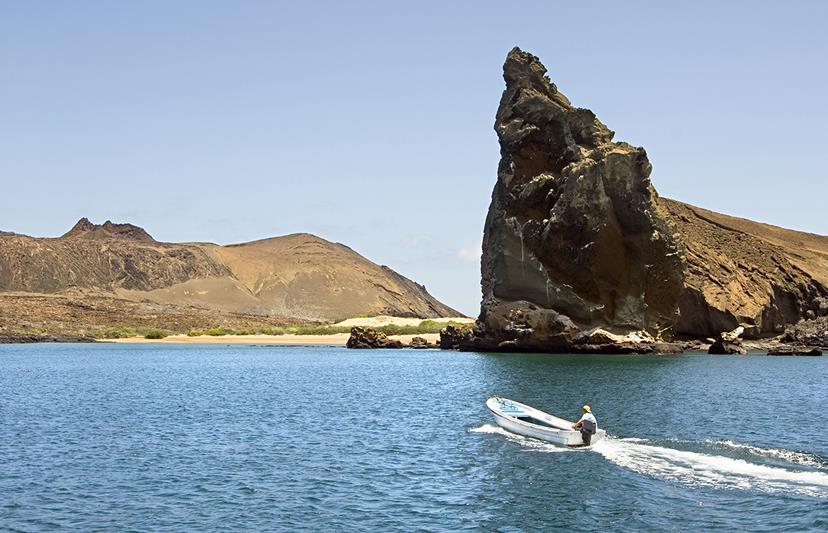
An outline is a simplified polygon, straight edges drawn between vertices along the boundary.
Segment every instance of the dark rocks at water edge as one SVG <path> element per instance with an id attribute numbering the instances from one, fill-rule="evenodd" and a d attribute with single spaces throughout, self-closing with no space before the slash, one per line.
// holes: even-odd
<path id="1" fill-rule="evenodd" d="M 448 325 L 440 331 L 439 346 L 441 349 L 448 350 L 455 350 L 460 348 L 462 344 L 468 343 L 472 338 L 472 331 L 467 329 L 460 328 L 453 325 Z"/>
<path id="2" fill-rule="evenodd" d="M 729 341 L 719 338 L 712 344 L 708 350 L 708 354 L 721 355 L 743 355 L 747 354 L 747 350 L 740 343 Z"/>
<path id="3" fill-rule="evenodd" d="M 828 348 L 828 317 L 822 316 L 811 320 L 803 320 L 787 329 L 785 333 L 782 337 L 782 342 L 794 345 L 802 345 L 815 347 Z M 822 304 L 820 308 L 822 311 Z"/>
<path id="4" fill-rule="evenodd" d="M 347 348 L 360 349 L 393 348 L 395 349 L 404 347 L 400 341 L 389 339 L 385 333 L 367 327 L 357 326 L 353 326 L 351 330 L 350 336 L 346 344 Z"/>
<path id="5" fill-rule="evenodd" d="M 14 344 L 37 343 L 88 343 L 97 342 L 95 338 L 75 335 L 55 335 L 30 333 L 8 332 L 0 331 L 0 344 Z"/>
<path id="6" fill-rule="evenodd" d="M 768 355 L 777 356 L 820 356 L 824 354 L 821 349 L 815 347 L 801 346 L 784 346 L 768 350 Z"/>
<path id="7" fill-rule="evenodd" d="M 385 333 L 376 330 L 368 327 L 358 326 L 352 327 L 350 336 L 346 344 L 347 348 L 362 349 L 389 348 L 401 348 L 406 347 L 401 341 L 389 339 Z M 439 347 L 437 344 L 429 342 L 426 338 L 415 336 L 411 340 L 407 347 L 415 349 L 434 349 Z"/>
<path id="8" fill-rule="evenodd" d="M 430 342 L 426 339 L 422 337 L 417 336 L 412 338 L 409 344 L 409 347 L 415 349 L 433 349 L 438 348 L 438 345 Z"/>
<path id="9" fill-rule="evenodd" d="M 828 237 L 816 236 L 737 219 L 659 197 L 650 181 L 651 165 L 644 149 L 613 140 L 614 133 L 588 109 L 574 107 L 548 78 L 546 69 L 538 58 L 515 47 L 508 55 L 503 68 L 505 84 L 494 127 L 499 139 L 501 159 L 484 230 L 481 267 L 483 298 L 473 337 L 460 340 L 460 350 L 523 351 L 559 353 L 649 353 L 682 346 L 662 343 L 678 338 L 704 339 L 743 325 L 745 338 L 758 338 L 781 334 L 786 326 L 819 313 L 828 290 L 823 251 L 828 254 Z"/>
<path id="10" fill-rule="evenodd" d="M 723 355 L 743 355 L 747 354 L 747 350 L 742 344 L 740 337 L 744 334 L 744 327 L 739 327 L 730 332 L 723 332 L 716 338 L 708 350 L 708 354 Z"/>

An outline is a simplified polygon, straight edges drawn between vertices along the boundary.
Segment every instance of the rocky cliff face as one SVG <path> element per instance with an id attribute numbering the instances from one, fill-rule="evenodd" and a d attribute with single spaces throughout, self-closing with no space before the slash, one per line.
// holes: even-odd
<path id="1" fill-rule="evenodd" d="M 643 149 L 612 141 L 614 133 L 598 120 L 591 111 L 574 107 L 546 76 L 546 68 L 532 55 L 515 48 L 508 56 L 503 70 L 506 85 L 494 125 L 501 145 L 501 162 L 485 227 L 482 266 L 483 299 L 478 338 L 500 344 L 505 341 L 519 348 L 553 349 L 567 346 L 584 328 L 599 327 L 620 331 L 645 330 L 657 335 L 675 322 L 682 283 L 682 267 L 678 246 L 649 181 L 651 166 Z"/>
<path id="2" fill-rule="evenodd" d="M 660 201 L 649 180 L 651 167 L 644 149 L 613 140 L 613 134 L 589 109 L 575 108 L 548 78 L 539 58 L 515 48 L 509 54 L 504 65 L 505 88 L 494 124 L 501 146 L 501 160 L 484 231 L 482 266 L 483 300 L 475 337 L 466 347 L 481 349 L 563 351 L 603 344 L 619 344 L 622 335 L 639 343 L 671 338 L 678 334 L 709 336 L 746 321 L 755 320 L 750 331 L 757 334 L 797 319 L 809 306 L 808 300 L 826 289 L 805 272 L 790 272 L 791 262 L 778 262 L 778 270 L 767 272 L 757 256 L 768 257 L 764 249 L 736 254 L 724 268 L 760 271 L 746 277 L 766 277 L 751 287 L 750 310 L 725 301 L 737 290 L 726 275 L 718 278 L 716 286 L 725 290 L 721 295 L 702 281 L 707 260 L 717 249 L 707 234 L 698 237 L 708 247 L 703 253 L 695 236 L 706 231 L 724 239 L 746 240 L 731 231 L 685 223 L 682 204 Z M 753 292 L 777 293 L 763 299 Z M 743 247 L 755 246 L 755 238 Z"/>

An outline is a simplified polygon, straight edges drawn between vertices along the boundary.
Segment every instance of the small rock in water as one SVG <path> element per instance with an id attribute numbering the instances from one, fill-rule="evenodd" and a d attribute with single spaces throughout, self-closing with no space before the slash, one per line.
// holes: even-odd
<path id="1" fill-rule="evenodd" d="M 350 336 L 346 344 L 347 348 L 358 349 L 385 348 L 403 348 L 401 341 L 389 339 L 385 333 L 366 327 L 355 326 L 352 327 Z"/>
<path id="2" fill-rule="evenodd" d="M 745 355 L 747 352 L 745 348 L 739 342 L 733 341 L 728 341 L 720 338 L 713 343 L 708 350 L 708 354 L 727 355 Z"/>
<path id="3" fill-rule="evenodd" d="M 819 348 L 804 346 L 784 346 L 768 350 L 768 355 L 779 356 L 820 356 L 824 353 Z"/>
<path id="4" fill-rule="evenodd" d="M 437 348 L 437 344 L 431 343 L 426 339 L 422 337 L 416 336 L 418 337 L 413 337 L 409 345 L 409 347 L 416 349 L 424 349 Z"/>

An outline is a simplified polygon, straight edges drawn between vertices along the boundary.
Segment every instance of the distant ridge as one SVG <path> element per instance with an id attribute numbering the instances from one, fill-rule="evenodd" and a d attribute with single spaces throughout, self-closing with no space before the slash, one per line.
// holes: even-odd
<path id="1" fill-rule="evenodd" d="M 311 234 L 301 233 L 224 246 L 208 243 L 160 243 L 141 227 L 108 221 L 97 225 L 83 217 L 68 232 L 57 238 L 38 238 L 11 233 L 0 233 L 0 293 L 73 294 L 74 298 L 94 297 L 171 306 L 191 306 L 223 313 L 237 313 L 292 320 L 335 321 L 359 315 L 386 315 L 427 318 L 463 316 L 430 295 L 424 287 L 387 267 L 375 264 L 344 245 L 331 242 Z"/>
<path id="2" fill-rule="evenodd" d="M 153 242 L 155 242 L 153 238 L 142 228 L 131 224 L 116 224 L 108 220 L 103 225 L 97 225 L 92 223 L 85 217 L 79 220 L 68 232 L 61 236 L 61 238 L 85 238 L 92 239 L 115 238 L 123 238 Z"/>

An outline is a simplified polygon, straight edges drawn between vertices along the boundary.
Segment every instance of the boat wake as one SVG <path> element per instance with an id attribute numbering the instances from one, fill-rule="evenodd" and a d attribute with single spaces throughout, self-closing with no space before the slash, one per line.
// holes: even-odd
<path id="1" fill-rule="evenodd" d="M 579 451 L 579 448 L 569 448 L 552 444 L 535 439 L 521 436 L 510 432 L 498 426 L 489 424 L 484 425 L 468 430 L 475 433 L 499 434 L 531 451 L 536 451 L 548 453 L 556 453 L 574 451 Z"/>
<path id="2" fill-rule="evenodd" d="M 627 439 L 609 438 L 595 444 L 592 449 L 614 464 L 643 475 L 686 485 L 762 491 L 772 493 L 793 493 L 812 496 L 828 497 L 828 472 L 823 468 L 812 470 L 801 470 L 755 463 L 744 459 L 676 449 L 647 443 L 639 439 Z M 798 465 L 818 466 L 818 457 L 786 450 L 769 449 L 723 441 L 718 441 L 717 445 L 748 452 L 754 455 L 786 460 L 791 466 Z"/>
<path id="3" fill-rule="evenodd" d="M 810 467 L 828 467 L 828 463 L 822 458 L 816 455 L 807 453 L 775 448 L 764 448 L 756 446 L 738 443 L 728 440 L 722 440 L 718 441 L 704 441 L 712 446 L 735 450 L 760 457 L 774 459 L 799 465 Z"/>
<path id="4" fill-rule="evenodd" d="M 816 455 L 775 448 L 766 448 L 727 441 L 704 441 L 702 445 L 713 453 L 683 450 L 655 444 L 643 439 L 607 437 L 589 448 L 574 449 L 562 447 L 511 433 L 495 425 L 485 424 L 469 431 L 476 433 L 500 434 L 530 451 L 549 452 L 596 452 L 615 465 L 645 476 L 688 486 L 746 490 L 756 490 L 768 493 L 783 493 L 828 498 L 828 465 L 825 460 Z M 699 446 L 699 442 L 675 441 L 677 445 Z M 729 457 L 722 453 L 736 453 L 746 458 Z M 767 460 L 774 461 L 774 466 L 759 463 Z"/>

